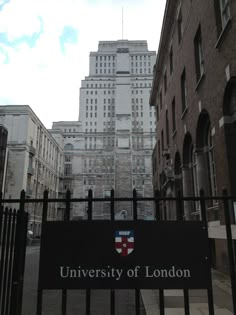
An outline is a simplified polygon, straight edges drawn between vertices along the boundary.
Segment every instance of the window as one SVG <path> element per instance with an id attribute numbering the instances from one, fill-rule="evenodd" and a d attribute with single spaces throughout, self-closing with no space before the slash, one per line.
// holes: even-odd
<path id="1" fill-rule="evenodd" d="M 172 126 L 173 134 L 176 130 L 176 121 L 175 106 L 175 97 L 172 102 Z"/>
<path id="2" fill-rule="evenodd" d="M 72 164 L 65 164 L 64 167 L 64 175 L 68 175 L 66 176 L 71 175 L 72 175 Z"/>
<path id="3" fill-rule="evenodd" d="M 164 150 L 164 134 L 162 129 L 161 134 L 161 148 L 163 152 Z"/>
<path id="4" fill-rule="evenodd" d="M 160 145 L 160 140 L 158 140 L 158 159 L 160 165 L 161 158 Z"/>
<path id="5" fill-rule="evenodd" d="M 166 110 L 166 140 L 167 148 L 169 145 L 169 123 L 168 114 L 168 110 Z"/>
<path id="6" fill-rule="evenodd" d="M 169 55 L 170 70 L 170 74 L 172 74 L 173 70 L 173 47 L 171 47 Z"/>
<path id="7" fill-rule="evenodd" d="M 66 144 L 64 147 L 64 151 L 70 151 L 74 149 L 73 145 L 70 143 Z"/>
<path id="8" fill-rule="evenodd" d="M 182 13 L 181 9 L 180 9 L 177 22 L 178 26 L 178 42 L 180 43 L 182 38 L 183 32 L 182 17 Z"/>
<path id="9" fill-rule="evenodd" d="M 186 74 L 185 69 L 184 69 L 181 76 L 181 88 L 182 104 L 182 112 L 184 112 L 187 107 L 187 95 L 186 80 Z"/>
<path id="10" fill-rule="evenodd" d="M 164 77 L 164 91 L 166 94 L 167 86 L 167 74 L 165 70 Z"/>
<path id="11" fill-rule="evenodd" d="M 159 95 L 160 101 L 160 111 L 162 108 L 162 91 L 160 91 L 160 97 Z"/>
<path id="12" fill-rule="evenodd" d="M 225 27 L 227 23 L 230 19 L 230 0 L 214 0 L 215 4 L 215 10 L 216 18 L 217 30 L 219 36 Z"/>
<path id="13" fill-rule="evenodd" d="M 196 78 L 197 82 L 199 81 L 204 72 L 204 64 L 202 46 L 202 39 L 201 32 L 201 28 L 200 25 L 195 36 L 194 41 L 195 59 L 196 74 Z"/>

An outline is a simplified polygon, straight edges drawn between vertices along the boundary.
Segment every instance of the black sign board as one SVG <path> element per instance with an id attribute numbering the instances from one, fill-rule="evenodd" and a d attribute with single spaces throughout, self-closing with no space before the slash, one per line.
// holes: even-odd
<path id="1" fill-rule="evenodd" d="M 148 289 L 161 288 L 166 289 L 199 288 L 208 288 L 210 284 L 209 276 L 210 272 L 207 226 L 203 222 L 157 221 L 88 221 L 54 222 L 44 222 L 41 243 L 39 287 L 43 289 L 108 289 L 137 288 Z"/>

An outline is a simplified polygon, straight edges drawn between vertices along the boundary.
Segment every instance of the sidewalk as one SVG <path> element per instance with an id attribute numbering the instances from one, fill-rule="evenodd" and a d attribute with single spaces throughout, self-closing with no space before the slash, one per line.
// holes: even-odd
<path id="1" fill-rule="evenodd" d="M 214 270 L 212 271 L 213 285 L 214 303 L 215 315 L 233 315 L 232 308 L 232 304 L 231 287 L 229 278 L 223 274 Z M 183 315 L 185 314 L 183 306 L 183 290 L 164 290 L 165 302 L 165 315 Z M 190 305 L 191 315 L 209 315 L 206 290 L 189 290 L 190 301 Z M 158 295 L 158 290 L 141 290 L 142 299 L 145 307 L 146 315 L 155 315 L 159 314 Z"/>

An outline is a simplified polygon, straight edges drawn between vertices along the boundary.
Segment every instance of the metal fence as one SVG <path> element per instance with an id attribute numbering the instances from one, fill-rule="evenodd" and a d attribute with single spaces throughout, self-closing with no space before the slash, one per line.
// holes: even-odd
<path id="1" fill-rule="evenodd" d="M 136 189 L 133 192 L 133 196 L 129 198 L 115 198 L 113 189 L 109 198 L 94 198 L 92 190 L 89 190 L 88 198 L 71 198 L 70 192 L 68 191 L 65 199 L 48 198 L 48 191 L 44 191 L 44 198 L 40 199 L 25 199 L 24 190 L 21 194 L 21 200 L 2 200 L 2 202 L 16 202 L 20 203 L 20 209 L 16 216 L 16 211 L 1 208 L 0 226 L 1 246 L 0 285 L 1 290 L 0 299 L 1 314 L 20 315 L 21 311 L 23 280 L 27 226 L 27 216 L 25 213 L 25 203 L 43 203 L 42 216 L 42 225 L 47 219 L 48 205 L 51 203 L 61 203 L 65 204 L 64 221 L 70 221 L 70 212 L 72 203 L 87 203 L 87 220 L 93 220 L 93 205 L 97 202 L 105 202 L 110 204 L 110 221 L 115 220 L 115 202 L 130 202 L 132 206 L 133 221 L 139 220 L 138 207 L 139 203 L 148 201 L 153 203 L 155 220 L 163 220 L 161 208 L 161 203 L 170 201 L 175 203 L 176 215 L 176 220 L 183 220 L 184 216 L 184 205 L 187 200 L 200 203 L 200 220 L 207 222 L 207 209 L 206 205 L 208 200 L 217 200 L 221 203 L 225 220 L 230 276 L 231 281 L 233 306 L 234 314 L 236 314 L 236 283 L 235 262 L 230 217 L 230 211 L 232 203 L 236 198 L 228 195 L 224 189 L 222 196 L 211 197 L 205 196 L 202 190 L 199 197 L 184 197 L 179 193 L 177 197 L 164 197 L 156 192 L 154 197 L 147 198 L 143 197 L 137 197 Z M 160 315 L 165 315 L 165 290 L 157 288 L 159 291 L 159 307 Z M 214 315 L 214 308 L 212 286 L 207 289 L 209 314 Z M 43 293 L 41 288 L 39 288 L 37 298 L 37 315 L 41 315 L 43 307 Z M 110 314 L 115 315 L 116 297 L 116 292 L 112 289 L 110 292 Z M 67 311 L 67 290 L 62 290 L 61 314 L 66 315 Z M 185 315 L 190 314 L 189 291 L 184 288 L 184 305 Z M 91 289 L 86 289 L 86 315 L 90 315 L 91 311 Z M 141 310 L 140 303 L 140 292 L 137 288 L 135 291 L 135 314 L 139 315 Z"/>
<path id="2" fill-rule="evenodd" d="M 22 301 L 23 289 L 26 243 L 27 234 L 28 214 L 24 210 L 23 202 L 24 198 L 24 192 L 21 196 L 20 209 L 17 211 L 16 209 L 8 208 L 4 208 L 0 199 L 0 315 L 21 315 Z"/>

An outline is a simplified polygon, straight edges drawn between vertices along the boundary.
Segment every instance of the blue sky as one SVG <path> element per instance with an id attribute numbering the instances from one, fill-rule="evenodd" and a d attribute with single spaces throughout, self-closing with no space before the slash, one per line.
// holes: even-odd
<path id="1" fill-rule="evenodd" d="M 23 104 L 29 105 L 47 128 L 51 128 L 53 121 L 66 120 L 77 120 L 79 111 L 79 90 L 81 81 L 89 72 L 89 52 L 97 50 L 99 40 L 116 40 L 121 39 L 122 33 L 122 6 L 124 13 L 124 39 L 134 40 L 139 39 L 147 39 L 150 50 L 157 50 L 165 3 L 166 0 L 27 0 L 0 0 L 0 105 Z"/>

